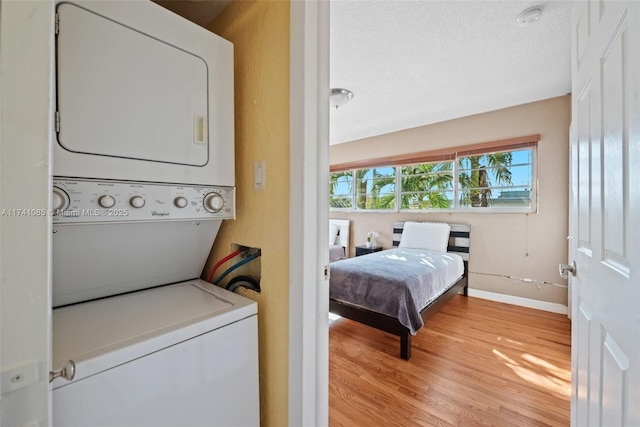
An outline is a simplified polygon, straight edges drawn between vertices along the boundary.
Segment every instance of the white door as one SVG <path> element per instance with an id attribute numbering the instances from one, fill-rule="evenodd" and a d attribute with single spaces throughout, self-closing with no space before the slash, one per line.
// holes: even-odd
<path id="1" fill-rule="evenodd" d="M 0 352 L 0 426 L 47 426 L 50 420 L 50 388 L 48 378 L 50 366 L 51 342 L 50 287 L 51 219 L 49 215 L 51 186 L 49 143 L 53 129 L 52 101 L 53 33 L 53 0 L 41 1 L 13 1 L 1 0 L 0 5 L 0 208 L 0 324 L 1 331 Z"/>
<path id="2" fill-rule="evenodd" d="M 572 426 L 640 426 L 640 222 L 640 1 L 590 1 L 576 3 L 572 23 L 572 97 L 573 128 L 571 145 L 572 185 L 570 254 L 576 262 L 576 275 L 572 279 L 572 373 L 573 377 Z"/>

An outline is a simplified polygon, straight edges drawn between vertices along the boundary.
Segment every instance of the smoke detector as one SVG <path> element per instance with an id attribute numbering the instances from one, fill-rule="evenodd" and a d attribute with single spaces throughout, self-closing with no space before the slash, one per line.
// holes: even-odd
<path id="1" fill-rule="evenodd" d="M 517 23 L 521 26 L 528 26 L 533 24 L 537 22 L 541 18 L 543 10 L 543 6 L 533 6 L 521 12 L 516 19 Z"/>

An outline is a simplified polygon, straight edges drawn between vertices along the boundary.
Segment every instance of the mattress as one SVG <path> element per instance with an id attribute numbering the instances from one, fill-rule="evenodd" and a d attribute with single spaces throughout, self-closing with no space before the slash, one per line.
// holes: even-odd
<path id="1" fill-rule="evenodd" d="M 398 248 L 373 253 L 358 257 L 337 261 L 331 264 L 330 285 L 330 298 L 396 318 L 414 334 L 424 325 L 420 311 L 456 283 L 464 274 L 464 262 L 458 254 L 436 252 L 417 249 Z"/>

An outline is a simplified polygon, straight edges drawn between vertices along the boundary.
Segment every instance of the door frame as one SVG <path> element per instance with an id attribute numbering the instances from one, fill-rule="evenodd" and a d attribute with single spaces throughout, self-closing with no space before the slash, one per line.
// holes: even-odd
<path id="1" fill-rule="evenodd" d="M 328 311 L 329 293 L 327 272 L 328 258 L 328 213 L 329 127 L 329 1 L 290 1 L 290 152 L 289 299 L 289 357 L 288 424 L 297 426 L 328 425 Z"/>

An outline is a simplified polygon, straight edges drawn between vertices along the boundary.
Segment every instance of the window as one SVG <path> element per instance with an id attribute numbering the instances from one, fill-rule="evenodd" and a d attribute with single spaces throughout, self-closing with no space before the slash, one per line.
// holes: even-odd
<path id="1" fill-rule="evenodd" d="M 536 208 L 535 168 L 536 162 L 537 139 L 529 136 L 510 145 L 484 144 L 480 148 L 476 146 L 463 147 L 453 152 L 424 153 L 394 159 L 392 166 L 378 166 L 383 160 L 371 161 L 372 167 L 346 170 L 330 173 L 330 208 L 335 209 L 379 211 L 431 211 L 435 210 L 466 211 L 534 212 Z"/>
<path id="2" fill-rule="evenodd" d="M 336 208 L 349 209 L 354 207 L 353 186 L 353 171 L 343 171 L 345 172 L 330 173 L 330 208 Z"/>
<path id="3" fill-rule="evenodd" d="M 372 210 L 396 210 L 396 168 L 392 166 L 379 167 L 331 173 L 330 178 L 330 207 L 341 209 Z"/>
<path id="4" fill-rule="evenodd" d="M 458 159 L 459 166 L 458 175 L 459 200 L 462 207 L 481 208 L 532 208 L 533 149 L 529 149 L 491 153 L 479 155 L 462 157 Z"/>
<path id="5" fill-rule="evenodd" d="M 454 170 L 453 162 L 434 162 L 411 165 L 401 167 L 401 198 L 400 209 L 448 209 L 454 207 L 454 182 L 453 178 Z"/>

